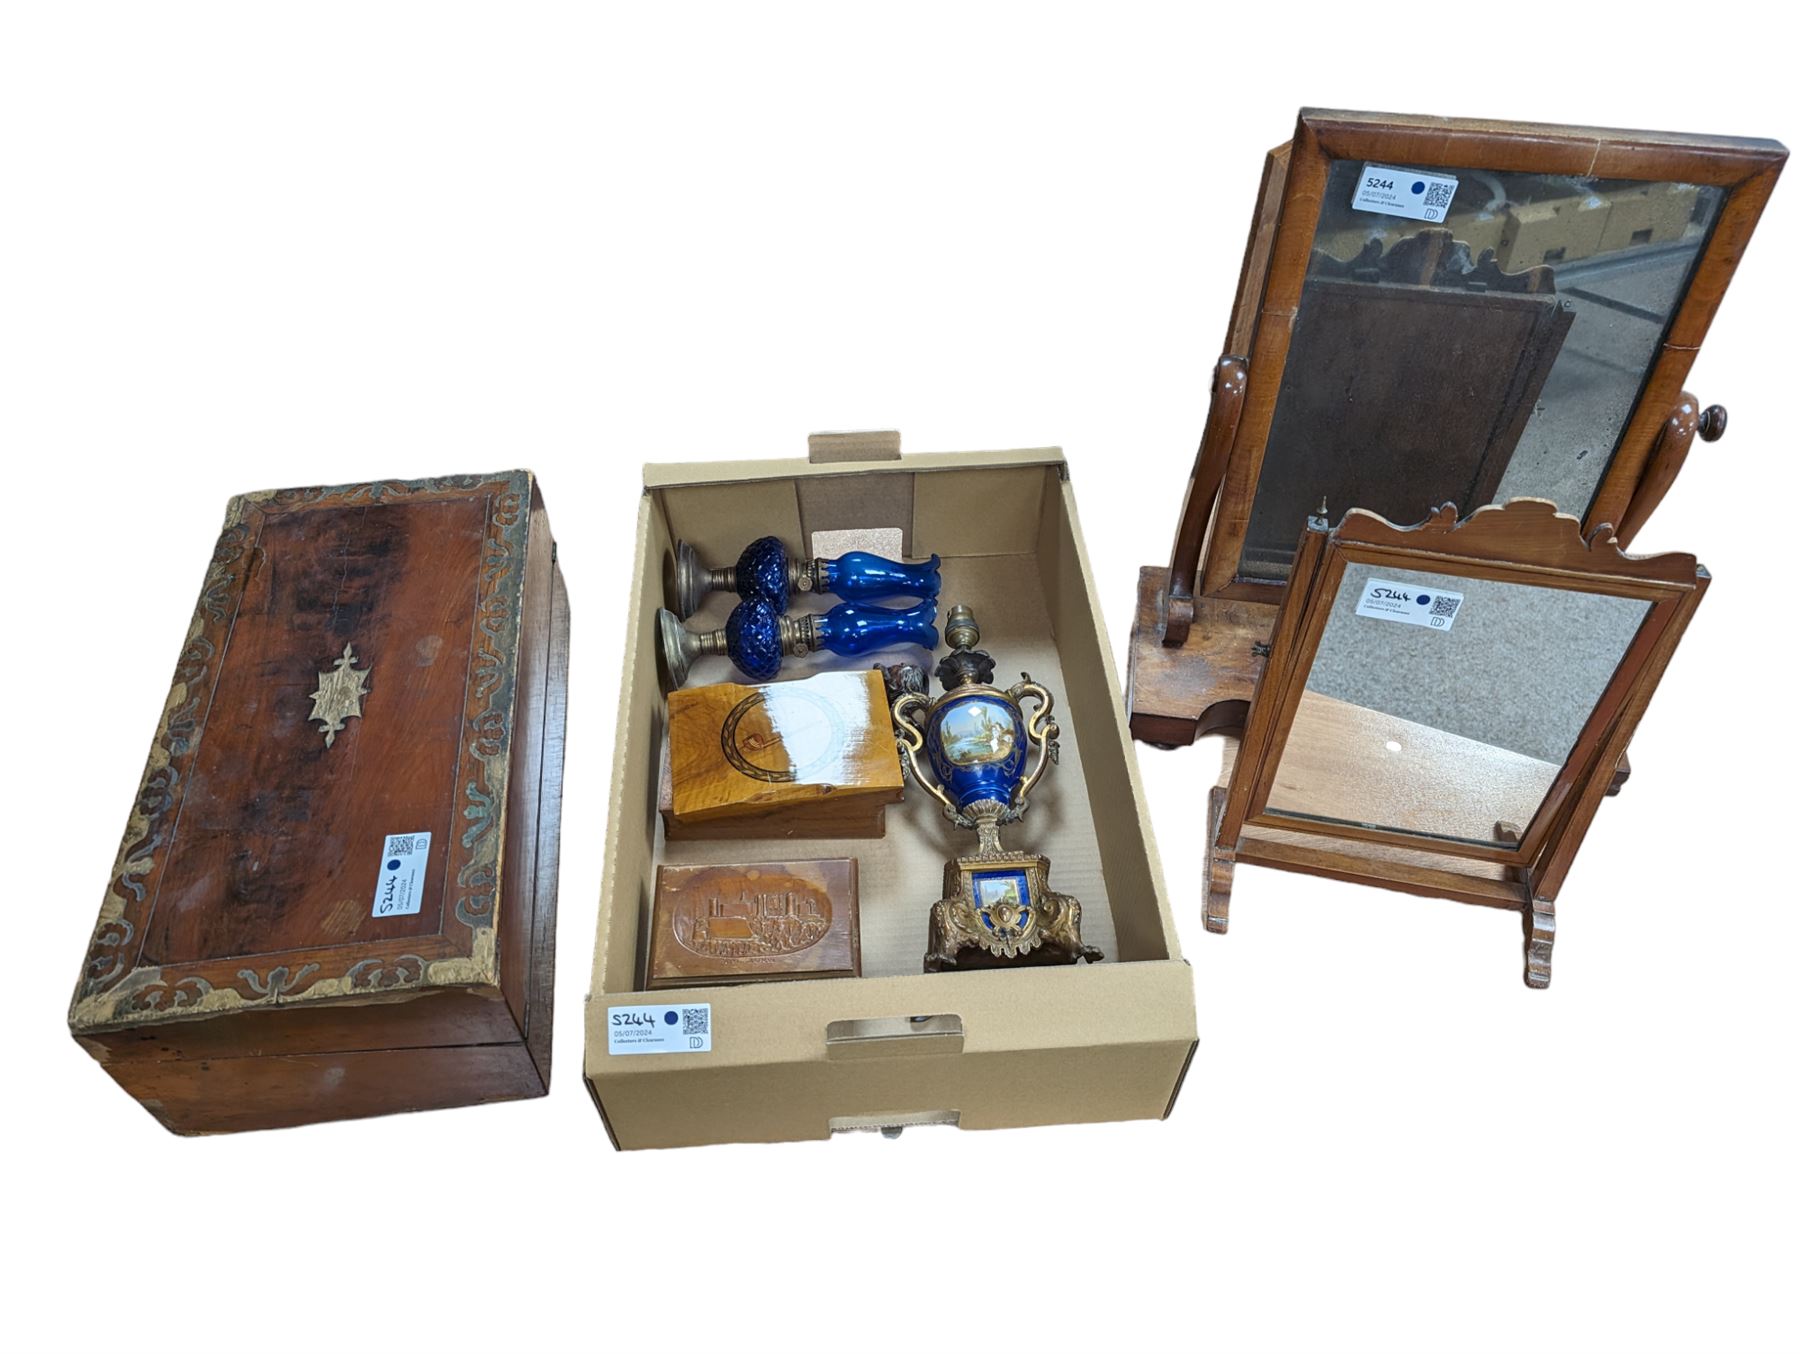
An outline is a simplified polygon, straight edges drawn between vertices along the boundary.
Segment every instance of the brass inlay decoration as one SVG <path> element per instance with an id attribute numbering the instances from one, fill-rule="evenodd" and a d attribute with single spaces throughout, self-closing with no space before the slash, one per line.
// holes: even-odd
<path id="1" fill-rule="evenodd" d="M 320 672 L 320 687 L 311 695 L 314 703 L 309 719 L 321 721 L 326 747 L 332 747 L 337 732 L 343 729 L 348 718 L 362 716 L 361 701 L 366 692 L 365 682 L 371 670 L 356 668 L 353 647 L 348 642 L 330 672 Z"/>

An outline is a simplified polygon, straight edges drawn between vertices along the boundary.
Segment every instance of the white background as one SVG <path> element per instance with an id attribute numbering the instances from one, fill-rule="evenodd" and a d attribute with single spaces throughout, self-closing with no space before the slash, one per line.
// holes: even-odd
<path id="1" fill-rule="evenodd" d="M 4 1317 L 12 1348 L 1205 1348 L 1240 1349 L 1795 1348 L 1795 1052 L 1800 926 L 1793 875 L 1793 279 L 1800 187 L 1779 189 L 1692 375 L 1695 393 L 1730 406 L 1730 436 L 1696 452 L 1639 547 L 1695 550 L 1717 578 L 1631 750 L 1637 776 L 1602 812 L 1563 894 L 1552 990 L 1523 988 L 1516 916 L 1244 868 L 1227 939 L 1200 927 L 1200 822 L 1218 746 L 1140 756 L 1198 998 L 1201 1047 L 1170 1121 L 983 1135 L 940 1129 L 776 1147 L 614 1154 L 580 1083 L 581 1018 L 598 890 L 633 504 L 642 460 L 802 454 L 809 430 L 900 427 L 909 450 L 1065 446 L 1121 671 L 1137 566 L 1166 557 L 1266 149 L 1287 138 L 1301 103 L 1794 137 L 1791 49 L 1763 6 L 1217 7 L 1176 17 L 1128 8 L 974 7 L 99 6 L 8 6 L 0 30 L 0 415 L 11 502 L 5 712 L 8 903 Z M 546 1101 L 215 1139 L 169 1137 L 66 1037 L 64 1008 L 225 499 L 238 490 L 517 466 L 540 472 L 560 540 L 574 614 L 555 1086 Z"/>

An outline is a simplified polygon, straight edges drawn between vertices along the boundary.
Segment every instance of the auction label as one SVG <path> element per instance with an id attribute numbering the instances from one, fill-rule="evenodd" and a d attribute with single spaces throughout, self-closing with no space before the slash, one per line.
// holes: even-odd
<path id="1" fill-rule="evenodd" d="M 421 908 L 421 895 L 431 836 L 428 832 L 389 835 L 385 840 L 371 916 L 384 917 L 417 914 Z"/>
<path id="2" fill-rule="evenodd" d="M 711 1051 L 710 1003 L 693 1005 L 608 1007 L 607 1032 L 609 1054 L 690 1053 Z"/>
<path id="3" fill-rule="evenodd" d="M 1464 595 L 1459 592 L 1424 590 L 1377 578 L 1370 578 L 1365 585 L 1355 610 L 1355 615 L 1444 630 L 1450 629 L 1462 605 Z"/>
<path id="4" fill-rule="evenodd" d="M 1441 221 L 1448 212 L 1459 181 L 1451 176 L 1366 163 L 1351 203 L 1352 209 L 1427 221 Z"/>

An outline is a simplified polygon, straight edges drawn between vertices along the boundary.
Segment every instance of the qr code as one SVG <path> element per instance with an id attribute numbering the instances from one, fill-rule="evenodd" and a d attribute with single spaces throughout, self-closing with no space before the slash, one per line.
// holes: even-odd
<path id="1" fill-rule="evenodd" d="M 1444 596 L 1439 595 L 1433 598 L 1431 605 L 1430 614 L 1435 617 L 1451 618 L 1456 614 L 1461 602 L 1461 598 Z"/>
<path id="2" fill-rule="evenodd" d="M 1455 183 L 1440 182 L 1429 185 L 1425 194 L 1423 205 L 1428 208 L 1446 209 L 1451 202 L 1455 189 Z"/>
<path id="3" fill-rule="evenodd" d="M 395 856 L 406 856 L 413 853 L 413 839 L 411 835 L 390 837 L 388 841 L 388 854 Z"/>
<path id="4" fill-rule="evenodd" d="M 683 1035 L 703 1035 L 709 1033 L 709 1020 L 710 1012 L 708 1008 L 682 1008 Z"/>

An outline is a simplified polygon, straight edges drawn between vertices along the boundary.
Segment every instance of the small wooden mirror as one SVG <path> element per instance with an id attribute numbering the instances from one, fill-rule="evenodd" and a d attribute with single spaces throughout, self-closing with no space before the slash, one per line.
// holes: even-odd
<path id="1" fill-rule="evenodd" d="M 1399 528 L 1373 513 L 1353 509 L 1335 529 L 1315 518 L 1295 551 L 1292 577 L 1237 755 L 1225 784 L 1213 791 L 1206 919 L 1209 930 L 1225 930 L 1233 863 L 1247 861 L 1525 912 L 1531 938 L 1527 983 L 1547 986 L 1554 899 L 1595 810 L 1609 787 L 1640 715 L 1708 581 L 1691 555 L 1627 556 L 1612 538 L 1584 541 L 1578 520 L 1540 499 L 1481 508 L 1463 523 L 1448 504 L 1417 527 Z"/>
<path id="2" fill-rule="evenodd" d="M 1724 430 L 1724 410 L 1701 411 L 1681 386 L 1787 154 L 1770 141 L 1304 110 L 1291 143 L 1269 154 L 1208 421 L 1169 564 L 1142 570 L 1127 689 L 1134 736 L 1170 745 L 1239 724 L 1293 561 L 1293 540 L 1311 513 L 1335 520 L 1354 507 L 1414 522 L 1445 501 L 1471 508 L 1520 496 L 1548 498 L 1592 530 L 1611 522 L 1625 544 L 1666 492 L 1696 435 L 1710 441 Z"/>

